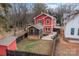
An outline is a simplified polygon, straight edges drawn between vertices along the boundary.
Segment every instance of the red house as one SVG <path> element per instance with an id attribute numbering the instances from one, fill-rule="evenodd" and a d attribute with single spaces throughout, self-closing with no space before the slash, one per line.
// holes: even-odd
<path id="1" fill-rule="evenodd" d="M 16 37 L 14 36 L 9 36 L 5 38 L 0 40 L 0 55 L 4 55 L 2 56 L 6 55 L 6 53 L 7 51 L 5 50 L 16 50 Z"/>
<path id="2" fill-rule="evenodd" d="M 34 18 L 34 24 L 36 24 L 41 23 L 43 27 L 43 34 L 49 34 L 53 33 L 53 29 L 56 24 L 56 18 L 45 13 L 41 13 L 41 14 L 35 17 Z"/>

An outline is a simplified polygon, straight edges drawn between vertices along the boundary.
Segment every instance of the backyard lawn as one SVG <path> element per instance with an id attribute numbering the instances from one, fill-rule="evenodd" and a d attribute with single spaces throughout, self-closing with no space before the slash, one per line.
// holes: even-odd
<path id="1" fill-rule="evenodd" d="M 25 39 L 23 40 L 17 44 L 17 50 L 19 51 L 23 51 L 36 53 L 40 54 L 51 55 L 52 51 L 51 53 L 52 47 L 52 41 L 51 40 L 45 41 L 47 40 L 29 40 Z"/>
<path id="2" fill-rule="evenodd" d="M 3 35 L 5 32 L 4 31 L 0 31 L 0 35 Z"/>

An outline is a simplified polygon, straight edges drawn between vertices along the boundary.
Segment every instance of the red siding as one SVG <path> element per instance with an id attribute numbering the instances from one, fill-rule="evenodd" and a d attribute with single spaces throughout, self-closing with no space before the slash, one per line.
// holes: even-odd
<path id="1" fill-rule="evenodd" d="M 38 16 L 36 19 L 41 19 L 47 15 L 41 14 L 43 15 Z"/>
<path id="2" fill-rule="evenodd" d="M 45 26 L 43 30 L 44 30 L 45 33 L 50 33 L 51 33 L 52 29 L 51 26 Z M 46 28 L 50 28 L 50 31 L 48 32 L 46 30 Z"/>
<path id="3" fill-rule="evenodd" d="M 16 50 L 16 40 L 12 42 L 10 42 L 12 43 L 7 46 L 0 45 L 0 55 L 1 55 L 5 56 L 7 51 L 6 50 L 6 49 L 11 50 Z"/>
<path id="4" fill-rule="evenodd" d="M 9 45 L 8 45 L 7 49 L 10 50 L 16 50 L 16 40 L 15 40 Z"/>
<path id="5" fill-rule="evenodd" d="M 45 21 L 45 23 L 43 24 L 48 25 L 52 26 L 51 25 L 52 19 L 48 17 L 44 19 Z M 49 20 L 49 23 L 47 24 L 46 23 L 47 20 Z"/>
<path id="6" fill-rule="evenodd" d="M 35 24 L 38 24 L 39 20 L 42 20 L 42 23 L 44 27 L 43 30 L 43 32 L 46 32 L 46 27 L 50 27 L 51 30 L 50 33 L 53 32 L 53 29 L 56 23 L 56 21 L 54 17 L 52 17 L 52 18 L 43 14 L 43 15 L 38 16 L 35 20 Z M 46 20 L 49 19 L 49 24 L 46 24 Z M 44 19 L 44 17 L 45 17 L 45 18 Z"/>
<path id="7" fill-rule="evenodd" d="M 0 56 L 5 56 L 6 54 L 6 46 L 4 46 L 0 45 Z"/>
<path id="8" fill-rule="evenodd" d="M 38 16 L 35 20 L 35 24 L 38 24 L 39 20 L 43 20 L 44 16 L 45 17 L 47 16 L 43 14 L 43 15 Z M 44 24 L 44 23 L 43 22 L 43 24 Z"/>
<path id="9" fill-rule="evenodd" d="M 39 20 L 41 20 L 43 22 L 43 19 L 37 19 L 35 20 L 35 24 L 38 24 Z M 43 23 L 43 24 L 44 24 L 45 23 Z"/>

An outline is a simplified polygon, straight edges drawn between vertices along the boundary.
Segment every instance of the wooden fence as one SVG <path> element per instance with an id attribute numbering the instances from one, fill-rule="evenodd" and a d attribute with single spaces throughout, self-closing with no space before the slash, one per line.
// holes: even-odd
<path id="1" fill-rule="evenodd" d="M 52 46 L 53 44 L 52 49 L 53 47 L 52 53 L 53 51 L 52 55 L 55 56 L 56 47 L 59 40 L 58 41 L 59 37 L 58 39 L 58 33 L 53 39 L 53 41 Z"/>
<path id="2" fill-rule="evenodd" d="M 27 38 L 28 34 L 26 33 L 22 35 L 17 38 L 16 41 L 17 43 L 24 39 L 25 38 Z"/>
<path id="3" fill-rule="evenodd" d="M 22 51 L 18 51 L 6 50 L 6 55 L 9 56 L 48 56 L 46 55 L 33 53 Z M 16 41 L 17 43 L 24 39 L 25 37 L 26 39 L 28 35 L 26 34 L 28 33 L 26 33 L 22 35 L 17 38 Z"/>
<path id="4" fill-rule="evenodd" d="M 15 51 L 7 50 L 7 56 L 46 56 L 48 55 L 39 54 L 27 52 L 19 51 Z"/>

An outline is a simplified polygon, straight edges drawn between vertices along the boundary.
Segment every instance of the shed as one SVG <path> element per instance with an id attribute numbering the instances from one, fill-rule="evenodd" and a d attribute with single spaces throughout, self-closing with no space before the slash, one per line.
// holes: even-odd
<path id="1" fill-rule="evenodd" d="M 7 51 L 5 50 L 16 50 L 16 38 L 18 37 L 14 36 L 9 36 L 5 38 L 0 40 L 0 55 L 6 55 L 6 53 Z"/>
<path id="2" fill-rule="evenodd" d="M 40 39 L 42 35 L 43 26 L 40 24 L 35 24 L 37 25 L 32 25 L 27 28 L 28 38 L 31 39 Z"/>

